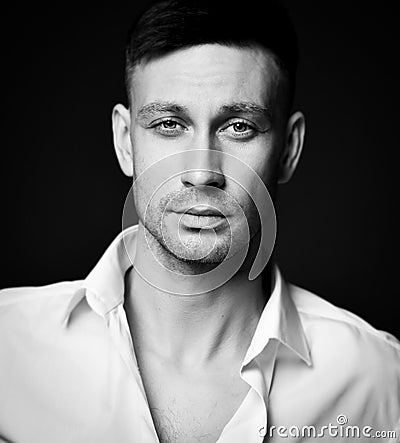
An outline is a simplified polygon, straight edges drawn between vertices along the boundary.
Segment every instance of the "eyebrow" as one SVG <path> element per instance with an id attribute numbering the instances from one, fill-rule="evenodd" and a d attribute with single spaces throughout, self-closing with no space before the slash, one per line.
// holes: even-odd
<path id="1" fill-rule="evenodd" d="M 224 105 L 220 108 L 222 112 L 227 113 L 242 113 L 253 114 L 262 116 L 270 118 L 272 117 L 270 111 L 267 107 L 261 106 L 255 103 L 251 102 L 236 102 L 228 105 Z"/>
<path id="2" fill-rule="evenodd" d="M 174 102 L 164 101 L 155 101 L 157 102 L 152 102 L 145 105 L 138 111 L 137 118 L 141 120 L 147 119 L 161 113 L 190 113 L 187 107 L 180 105 Z M 234 102 L 220 107 L 220 113 L 229 114 L 242 113 L 260 115 L 271 119 L 271 113 L 269 109 L 263 106 L 261 106 L 253 102 L 246 102 Z"/>
<path id="3" fill-rule="evenodd" d="M 157 114 L 162 113 L 188 113 L 188 109 L 183 106 L 173 102 L 166 102 L 152 102 L 143 106 L 137 113 L 137 119 L 145 119 L 153 117 Z"/>

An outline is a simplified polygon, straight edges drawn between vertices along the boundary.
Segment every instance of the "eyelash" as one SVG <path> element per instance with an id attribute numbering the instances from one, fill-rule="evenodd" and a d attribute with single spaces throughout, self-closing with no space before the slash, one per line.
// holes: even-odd
<path id="1" fill-rule="evenodd" d="M 151 129 L 153 129 L 160 134 L 169 137 L 173 137 L 179 134 L 181 130 L 176 128 L 170 129 L 161 129 L 162 125 L 166 123 L 173 123 L 181 127 L 185 131 L 187 131 L 187 128 L 176 120 L 172 118 L 166 118 L 150 126 Z M 259 133 L 268 132 L 268 130 L 262 131 L 257 128 L 246 121 L 241 119 L 238 119 L 224 126 L 220 131 L 222 132 L 233 126 L 238 124 L 242 124 L 246 126 L 247 130 L 243 132 L 235 132 L 234 138 L 238 139 L 245 138 L 250 138 L 248 132 L 249 130 L 253 131 L 253 137 Z"/>
<path id="2" fill-rule="evenodd" d="M 150 126 L 150 128 L 155 130 L 157 132 L 167 136 L 173 136 L 179 132 L 180 131 L 176 128 L 172 129 L 163 129 L 165 130 L 160 129 L 162 124 L 167 123 L 174 123 L 179 126 L 183 129 L 186 130 L 186 128 L 176 120 L 171 118 L 166 118 Z"/>
<path id="3" fill-rule="evenodd" d="M 247 130 L 243 132 L 236 132 L 235 130 L 235 137 L 238 138 L 246 138 L 250 136 L 247 133 L 250 129 L 254 134 L 255 135 L 260 132 L 254 125 L 252 125 L 246 121 L 244 120 L 239 120 L 241 119 L 234 121 L 225 126 L 222 130 L 223 131 L 227 130 L 230 127 L 234 127 L 234 125 L 241 124 L 246 126 Z"/>

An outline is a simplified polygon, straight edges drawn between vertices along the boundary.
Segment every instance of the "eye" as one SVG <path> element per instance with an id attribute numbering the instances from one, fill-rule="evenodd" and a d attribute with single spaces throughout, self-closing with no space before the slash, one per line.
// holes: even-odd
<path id="1" fill-rule="evenodd" d="M 177 123 L 176 121 L 170 120 L 165 120 L 160 123 L 160 126 L 167 130 L 176 129 L 178 124 Z"/>
<path id="2" fill-rule="evenodd" d="M 177 120 L 170 118 L 166 118 L 152 125 L 151 128 L 156 132 L 160 134 L 168 137 L 169 136 L 176 136 L 182 133 L 187 130 L 185 126 L 177 121 Z"/>
<path id="3" fill-rule="evenodd" d="M 247 131 L 250 127 L 249 125 L 243 122 L 237 122 L 232 125 L 232 127 L 235 132 L 242 133 Z"/>
<path id="4" fill-rule="evenodd" d="M 232 121 L 227 123 L 221 130 L 224 135 L 233 139 L 239 139 L 248 140 L 256 136 L 260 132 L 257 128 L 246 121 L 242 120 Z"/>

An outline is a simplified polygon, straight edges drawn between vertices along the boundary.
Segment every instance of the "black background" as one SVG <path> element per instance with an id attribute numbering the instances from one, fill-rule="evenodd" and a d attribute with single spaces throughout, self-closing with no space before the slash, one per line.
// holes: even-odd
<path id="1" fill-rule="evenodd" d="M 301 57 L 295 106 L 306 113 L 308 127 L 305 149 L 297 171 L 291 182 L 281 187 L 280 196 L 277 253 L 282 271 L 288 279 L 359 315 L 376 327 L 400 335 L 398 289 L 397 228 L 399 123 L 398 100 L 399 58 L 398 19 L 393 2 L 326 2 L 285 0 L 298 32 Z M 50 6 L 33 2 L 28 6 L 19 3 L 2 10 L 2 149 L 1 174 L 2 246 L 1 287 L 40 285 L 58 281 L 84 278 L 121 228 L 121 212 L 131 182 L 120 171 L 113 151 L 110 114 L 114 103 L 125 102 L 123 79 L 123 52 L 126 32 L 139 3 L 121 1 L 95 5 L 56 2 Z M 254 13 L 245 2 L 235 8 L 247 17 Z"/>

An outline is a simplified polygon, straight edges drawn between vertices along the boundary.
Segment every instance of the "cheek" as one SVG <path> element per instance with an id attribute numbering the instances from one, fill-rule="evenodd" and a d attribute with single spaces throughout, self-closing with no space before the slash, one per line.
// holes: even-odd
<path id="1" fill-rule="evenodd" d="M 260 146 L 256 146 L 250 151 L 246 151 L 244 156 L 243 154 L 240 159 L 250 167 L 255 173 L 253 177 L 248 177 L 247 184 L 247 190 L 249 195 L 256 195 L 257 190 L 260 185 L 260 178 L 273 201 L 275 201 L 276 196 L 277 184 L 279 173 L 280 144 L 278 140 L 274 140 L 274 143 L 264 143 Z M 250 211 L 255 210 L 251 206 Z"/>
<path id="2" fill-rule="evenodd" d="M 152 197 L 154 190 L 157 186 L 157 177 L 154 176 L 154 169 L 149 167 L 156 161 L 152 159 L 147 155 L 145 155 L 146 150 L 140 149 L 134 146 L 133 151 L 133 191 L 136 210 L 139 218 L 144 217 L 145 211 L 149 209 L 147 207 L 152 201 Z"/>
<path id="3" fill-rule="evenodd" d="M 172 144 L 171 142 L 167 143 L 162 141 L 156 137 L 146 134 L 143 135 L 139 129 L 137 137 L 132 137 L 133 155 L 133 166 L 135 177 L 136 179 L 147 170 L 151 169 L 153 174 L 157 168 L 157 164 L 159 164 L 163 171 L 163 175 L 164 177 L 170 169 L 172 175 L 175 171 L 176 167 L 176 162 L 173 161 L 171 155 L 175 154 L 184 149 L 177 143 Z M 168 158 L 172 159 L 169 163 Z"/>
<path id="4" fill-rule="evenodd" d="M 279 151 L 278 146 L 263 146 L 259 149 L 257 149 L 250 152 L 243 158 L 240 159 L 245 162 L 258 175 L 267 187 L 271 186 L 276 180 L 279 160 Z"/>
<path id="5" fill-rule="evenodd" d="M 161 158 L 161 148 L 157 146 L 154 142 L 151 137 L 148 137 L 143 129 L 139 127 L 132 127 L 130 137 L 132 142 L 133 164 L 134 170 L 137 176 L 138 176 L 146 169 L 154 163 Z"/>
<path id="6" fill-rule="evenodd" d="M 149 156 L 144 154 L 146 151 L 141 148 L 138 148 L 139 144 L 134 142 L 133 147 L 133 168 L 135 175 L 135 179 L 136 179 L 144 172 L 146 168 L 150 166 L 153 162 L 149 161 Z"/>
<path id="7" fill-rule="evenodd" d="M 146 207 L 149 201 L 151 195 L 147 195 L 146 190 L 147 188 L 145 183 L 140 181 L 141 182 L 135 182 L 134 185 L 133 189 L 134 201 L 137 214 L 139 218 L 143 221 L 144 215 L 145 215 Z"/>

